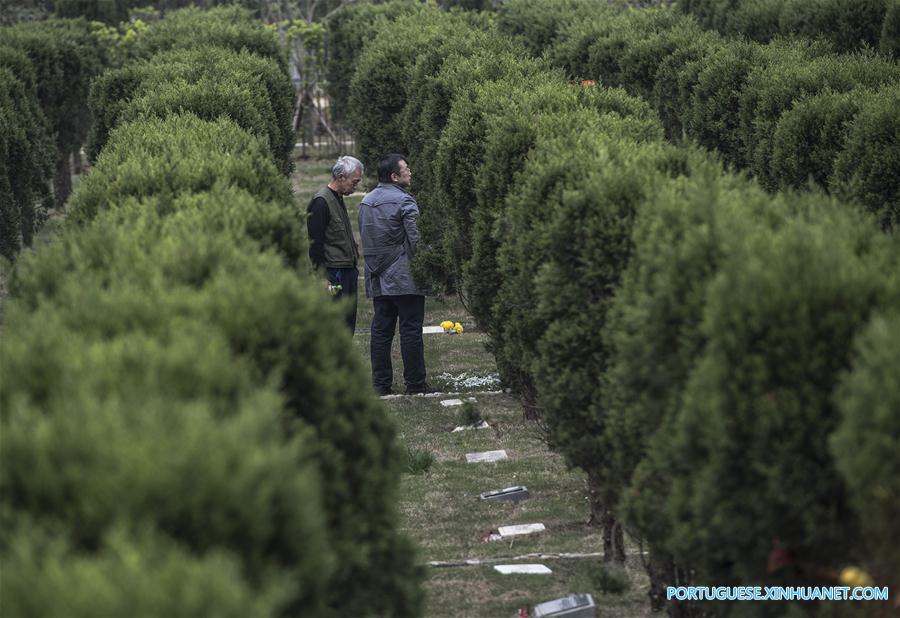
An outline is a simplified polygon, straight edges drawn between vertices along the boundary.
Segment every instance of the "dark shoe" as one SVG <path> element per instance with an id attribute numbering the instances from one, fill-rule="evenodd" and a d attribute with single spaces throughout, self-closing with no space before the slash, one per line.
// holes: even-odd
<path id="1" fill-rule="evenodd" d="M 405 392 L 406 395 L 414 395 L 425 394 L 429 393 L 434 392 L 428 385 L 427 383 L 422 383 L 424 384 L 413 386 L 407 386 Z"/>
<path id="2" fill-rule="evenodd" d="M 385 396 L 393 394 L 393 389 L 389 386 L 390 387 L 380 388 L 376 387 L 375 389 L 377 394 L 380 396 Z"/>

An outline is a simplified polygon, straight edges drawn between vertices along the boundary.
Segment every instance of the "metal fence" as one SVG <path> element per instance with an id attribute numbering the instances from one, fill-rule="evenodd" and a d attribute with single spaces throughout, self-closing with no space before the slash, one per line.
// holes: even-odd
<path id="1" fill-rule="evenodd" d="M 319 92 L 308 98 L 304 106 L 296 135 L 295 156 L 307 158 L 335 157 L 346 154 L 356 154 L 356 145 L 353 135 L 343 123 L 336 121 L 332 115 L 329 98 L 323 93 Z"/>

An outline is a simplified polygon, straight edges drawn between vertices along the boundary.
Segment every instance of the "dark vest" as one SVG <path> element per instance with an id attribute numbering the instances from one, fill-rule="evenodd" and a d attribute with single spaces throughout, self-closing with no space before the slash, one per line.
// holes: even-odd
<path id="1" fill-rule="evenodd" d="M 324 199 L 329 209 L 329 222 L 325 231 L 324 258 L 325 266 L 331 268 L 351 268 L 357 266 L 358 249 L 352 234 L 352 227 L 346 209 L 327 186 L 316 193 L 315 198 L 320 197 Z"/>

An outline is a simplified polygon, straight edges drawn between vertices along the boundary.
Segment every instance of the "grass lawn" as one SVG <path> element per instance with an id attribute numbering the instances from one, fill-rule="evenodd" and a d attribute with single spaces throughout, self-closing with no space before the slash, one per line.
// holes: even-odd
<path id="1" fill-rule="evenodd" d="M 445 391 L 474 393 L 476 412 L 490 424 L 490 428 L 452 433 L 453 428 L 463 423 L 461 407 L 442 407 L 439 397 L 395 397 L 382 400 L 391 415 L 396 419 L 401 442 L 406 448 L 427 451 L 435 458 L 428 472 L 402 476 L 400 509 L 403 530 L 418 544 L 421 563 L 472 560 L 495 561 L 475 566 L 429 566 L 426 587 L 428 617 L 514 617 L 521 607 L 530 611 L 536 603 L 575 593 L 591 592 L 599 609 L 599 617 L 627 617 L 651 616 L 647 593 L 648 583 L 637 547 L 630 547 L 626 569 L 629 587 L 621 593 L 605 592 L 599 580 L 601 558 L 523 557 L 529 554 L 590 554 L 603 552 L 600 529 L 588 526 L 589 508 L 585 478 L 580 471 L 568 469 L 561 457 L 549 451 L 538 427 L 524 420 L 520 403 L 510 394 L 480 394 L 485 390 L 498 390 L 498 385 L 466 385 L 465 378 L 497 376 L 494 358 L 485 350 L 486 336 L 472 322 L 457 298 L 438 299 L 426 299 L 426 325 L 436 325 L 447 319 L 463 323 L 468 329 L 461 335 L 424 335 L 429 385 Z M 330 181 L 330 160 L 299 161 L 293 179 L 299 202 L 305 205 L 316 190 Z M 368 368 L 371 303 L 361 294 L 354 345 Z M 531 498 L 518 504 L 482 502 L 479 493 L 513 485 L 527 485 Z M 544 523 L 545 532 L 501 541 L 486 540 L 500 526 L 523 523 Z M 497 561 L 513 563 L 542 563 L 554 571 L 551 575 L 501 575 L 492 568 Z M 506 462 L 467 464 L 464 456 L 468 452 L 505 449 L 510 459 Z M 393 349 L 395 390 L 403 388 L 398 336 Z M 349 196 L 345 201 L 355 228 L 361 196 Z"/>

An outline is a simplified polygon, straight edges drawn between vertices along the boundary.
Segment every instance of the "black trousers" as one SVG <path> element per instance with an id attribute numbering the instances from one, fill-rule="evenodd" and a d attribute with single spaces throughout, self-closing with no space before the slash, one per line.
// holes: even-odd
<path id="1" fill-rule="evenodd" d="M 341 289 L 334 296 L 335 300 L 346 303 L 346 307 L 345 320 L 352 334 L 355 330 L 357 315 L 358 278 L 359 274 L 357 268 L 327 268 L 326 273 L 329 283 L 333 285 L 340 285 Z"/>
<path id="2" fill-rule="evenodd" d="M 424 320 L 425 297 L 420 295 L 403 295 L 399 296 L 378 296 L 373 299 L 374 313 L 371 329 L 371 356 L 373 384 L 377 390 L 387 389 L 391 387 L 393 380 L 393 371 L 391 357 L 391 346 L 399 317 L 400 346 L 404 369 L 404 380 L 407 388 L 416 388 L 424 385 L 426 377 L 422 329 Z"/>

